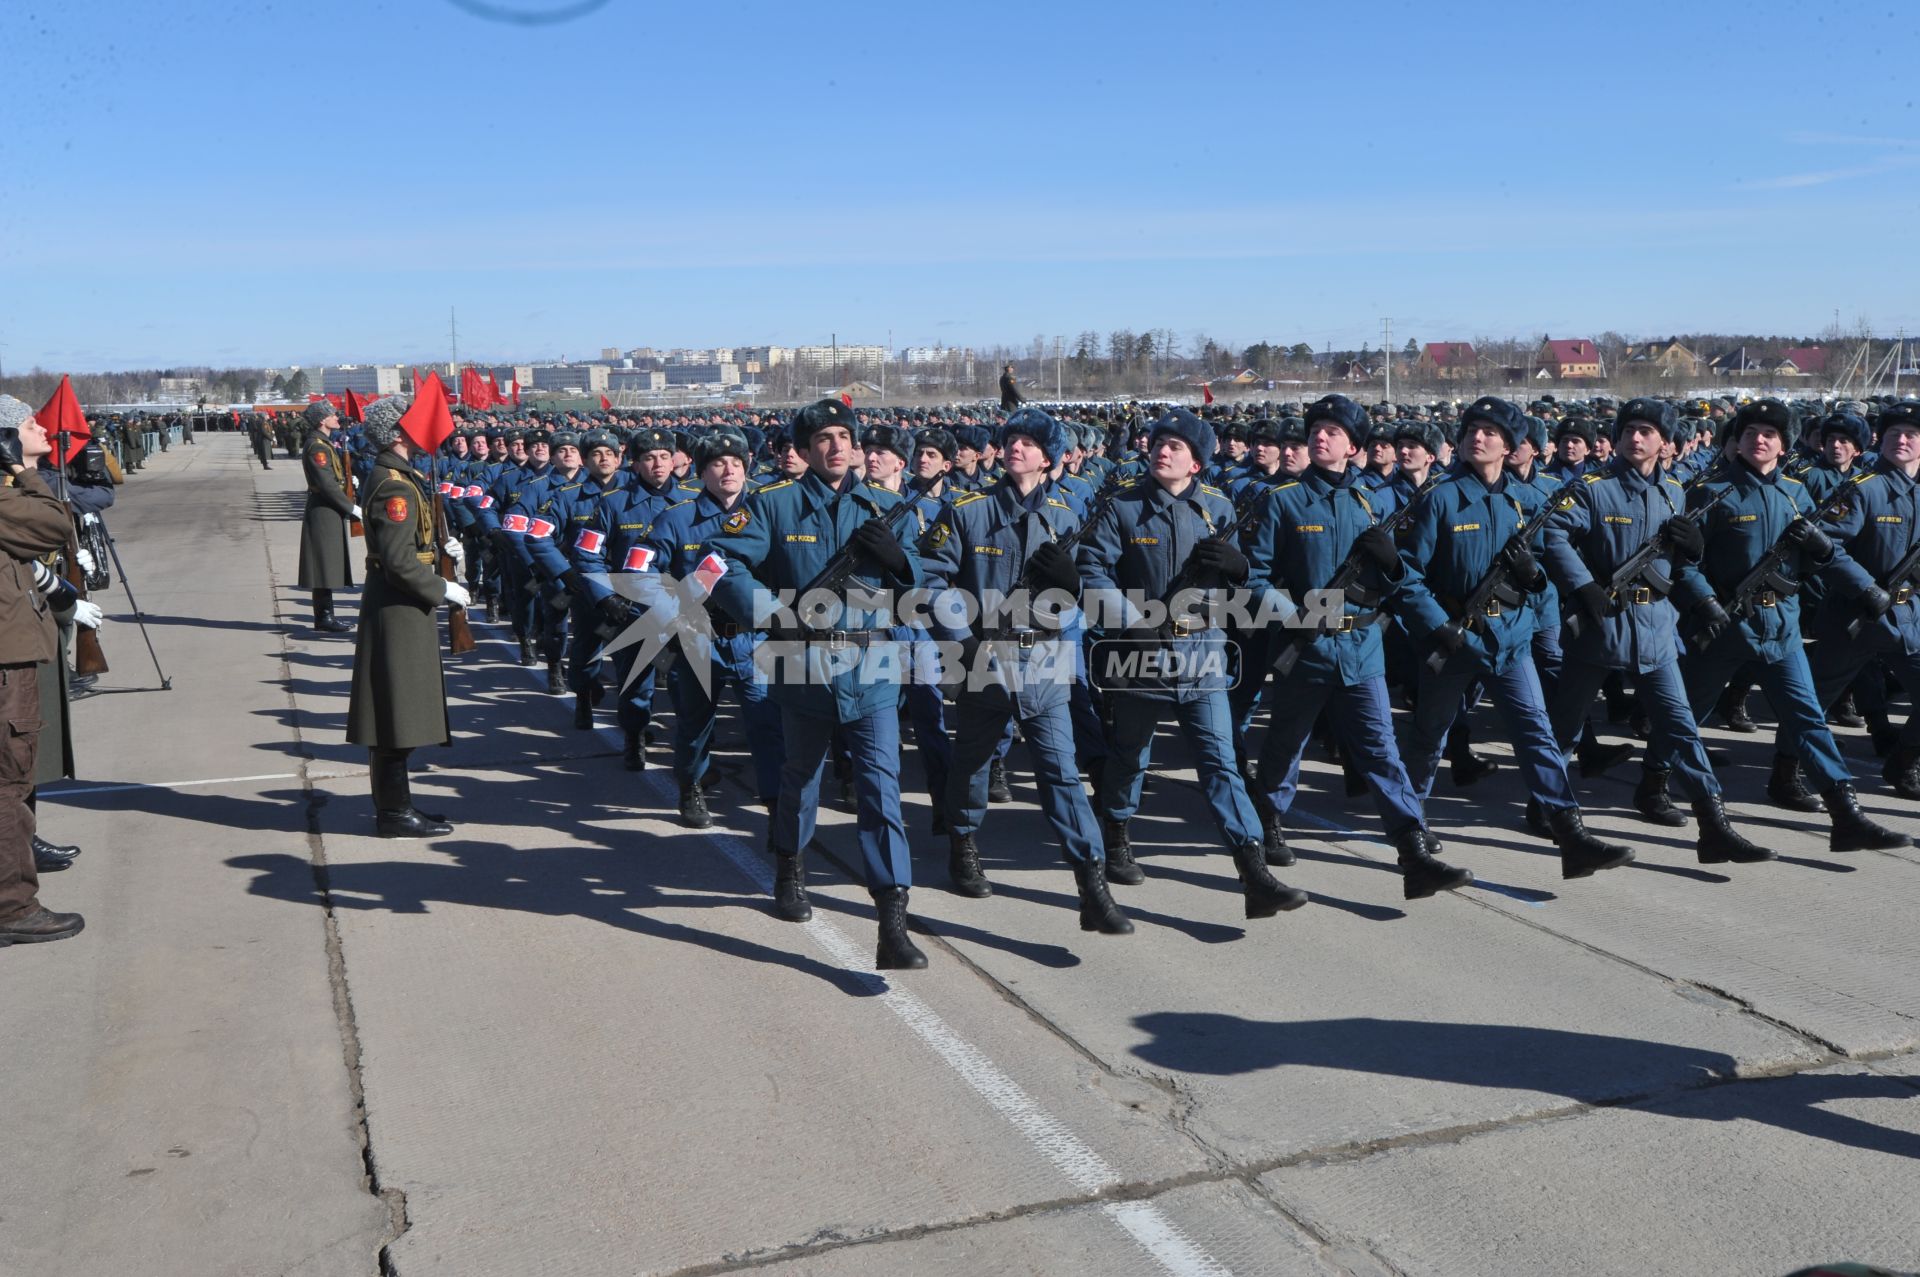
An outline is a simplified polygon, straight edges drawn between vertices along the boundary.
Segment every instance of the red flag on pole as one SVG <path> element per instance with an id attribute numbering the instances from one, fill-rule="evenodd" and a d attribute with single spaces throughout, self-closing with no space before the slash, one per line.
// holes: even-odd
<path id="1" fill-rule="evenodd" d="M 343 398 L 342 412 L 348 421 L 359 422 L 364 420 L 364 414 L 365 402 L 358 398 L 355 392 L 350 388 L 345 391 Z"/>
<path id="2" fill-rule="evenodd" d="M 1203 405 L 1211 405 L 1214 401 L 1214 396 L 1209 385 L 1203 384 Z"/>
<path id="3" fill-rule="evenodd" d="M 600 407 L 604 411 L 612 411 L 612 404 L 606 395 L 602 394 L 599 398 Z"/>
<path id="4" fill-rule="evenodd" d="M 496 374 L 490 371 L 487 376 L 490 404 L 492 406 L 506 403 L 507 395 L 501 390 Z"/>
<path id="5" fill-rule="evenodd" d="M 851 394 L 844 391 L 840 393 L 839 398 L 846 406 L 850 407 L 854 406 Z"/>
<path id="6" fill-rule="evenodd" d="M 71 386 L 70 377 L 63 374 L 59 385 L 47 404 L 36 413 L 36 418 L 46 431 L 57 453 L 61 450 L 62 441 L 57 436 L 62 432 L 66 433 L 64 454 L 59 457 L 59 463 L 63 466 L 71 462 L 91 437 L 91 431 Z"/>
<path id="7" fill-rule="evenodd" d="M 424 383 L 423 379 L 417 367 L 411 368 L 413 393 L 417 395 L 423 387 Z"/>
<path id="8" fill-rule="evenodd" d="M 520 405 L 520 388 L 517 379 L 510 382 L 512 399 L 513 404 L 517 409 Z"/>
<path id="9" fill-rule="evenodd" d="M 429 373 L 426 382 L 398 424 L 403 434 L 425 455 L 435 452 L 455 430 L 445 389 L 437 374 Z"/>
<path id="10" fill-rule="evenodd" d="M 337 413 L 345 413 L 346 407 L 344 396 L 337 394 L 326 394 L 324 397 L 335 409 Z"/>

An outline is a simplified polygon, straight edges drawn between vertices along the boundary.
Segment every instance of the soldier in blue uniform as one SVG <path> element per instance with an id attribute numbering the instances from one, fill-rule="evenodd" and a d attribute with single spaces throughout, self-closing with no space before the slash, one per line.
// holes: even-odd
<path id="1" fill-rule="evenodd" d="M 575 446 L 582 460 L 579 470 L 563 481 L 550 481 L 538 513 L 551 528 L 526 540 L 537 577 L 552 590 L 545 603 L 572 633 L 567 652 L 565 685 L 574 693 L 574 728 L 591 730 L 593 705 L 597 704 L 599 661 L 592 593 L 580 576 L 572 556 L 580 531 L 590 523 L 598 499 L 629 481 L 619 467 L 619 447 L 609 432 L 596 430 L 577 437 Z M 566 441 L 576 438 L 569 431 L 556 432 L 554 445 L 563 467 L 572 465 Z"/>
<path id="2" fill-rule="evenodd" d="M 676 626 L 679 646 L 667 680 L 675 713 L 673 770 L 679 789 L 679 813 L 682 824 L 701 829 L 712 824 L 705 783 L 710 768 L 716 697 L 725 684 L 732 683 L 740 703 L 760 801 L 771 813 L 778 798 L 782 747 L 780 712 L 771 700 L 765 675 L 755 667 L 755 654 L 766 635 L 743 627 L 732 616 L 709 604 L 699 623 Z M 729 428 L 709 434 L 693 444 L 695 465 L 702 487 L 699 495 L 666 508 L 643 535 L 646 543 L 658 553 L 654 565 L 678 582 L 698 581 L 707 543 L 742 504 L 747 490 L 746 470 L 750 455 L 745 437 Z"/>
<path id="3" fill-rule="evenodd" d="M 1140 882 L 1137 866 L 1108 866 L 1091 807 L 1081 785 L 1069 709 L 1069 688 L 1078 654 L 1075 633 L 1057 623 L 1062 614 L 1026 603 L 1053 591 L 1053 600 L 1070 608 L 1081 582 L 1072 555 L 1059 544 L 1079 523 L 1074 510 L 1048 490 L 1046 474 L 1065 449 L 1065 431 L 1046 412 L 1022 407 L 1004 426 L 1005 475 L 992 489 L 956 496 L 923 541 L 923 565 L 929 591 L 959 590 L 978 605 L 962 646 L 963 669 L 954 671 L 956 733 L 945 805 L 950 814 L 950 877 L 958 894 L 978 898 L 992 893 L 981 866 L 976 839 L 988 806 L 987 769 L 1011 722 L 1018 720 L 1033 758 L 1042 807 L 1077 877 L 1082 929 L 1128 934 L 1134 929 L 1110 898 L 1106 880 Z"/>
<path id="4" fill-rule="evenodd" d="M 627 449 L 634 459 L 631 476 L 622 486 L 603 492 L 586 518 L 578 522 L 571 554 L 581 584 L 602 626 L 615 629 L 631 621 L 636 613 L 633 594 L 616 589 L 616 576 L 662 571 L 658 552 L 646 539 L 655 519 L 679 499 L 672 479 L 673 441 L 670 432 L 646 428 L 632 436 Z M 629 645 L 614 652 L 611 659 L 619 691 L 617 717 L 624 734 L 623 763 L 628 770 L 639 771 L 645 767 L 644 740 L 651 718 L 655 687 L 655 667 L 633 672 L 638 649 Z"/>
<path id="5" fill-rule="evenodd" d="M 855 760 L 859 840 L 867 882 L 880 915 L 876 964 L 882 969 L 924 968 L 927 958 L 913 943 L 905 927 L 912 867 L 899 804 L 899 645 L 891 639 L 891 610 L 836 595 L 825 625 L 810 622 L 810 600 L 801 597 L 795 624 L 784 624 L 765 648 L 784 668 L 774 676 L 772 695 L 781 712 L 785 756 L 769 840 L 776 860 L 775 905 L 779 917 L 800 922 L 812 917 L 804 886 L 801 854 L 814 835 L 822 768 L 837 727 Z M 828 399 L 800 411 L 792 423 L 793 440 L 808 458 L 810 470 L 800 479 L 759 489 L 728 517 L 708 546 L 722 554 L 728 569 L 715 585 L 713 598 L 741 624 L 758 629 L 775 611 L 769 592 L 808 590 L 844 547 L 854 556 L 855 581 L 868 592 L 909 590 L 919 582 L 918 557 L 909 537 L 904 543 L 887 524 L 905 498 L 861 481 L 852 471 L 856 445 L 853 412 L 838 400 Z"/>
<path id="6" fill-rule="evenodd" d="M 1698 529 L 1683 516 L 1684 488 L 1659 474 L 1660 453 L 1677 420 L 1671 404 L 1640 397 L 1621 406 L 1614 425 L 1615 455 L 1604 471 L 1581 475 L 1568 493 L 1574 500 L 1556 511 L 1546 528 L 1545 567 L 1569 605 L 1564 664 L 1548 713 L 1563 754 L 1576 739 L 1594 697 L 1610 671 L 1620 670 L 1635 686 L 1641 709 L 1648 717 L 1654 750 L 1677 770 L 1700 824 L 1696 847 L 1701 863 L 1748 863 L 1773 859 L 1773 853 L 1750 842 L 1730 826 L 1720 783 L 1711 768 L 1677 670 L 1676 610 L 1668 595 L 1681 567 L 1698 559 L 1705 545 Z M 1661 823 L 1684 824 L 1667 795 L 1668 772 L 1648 767 L 1635 794 L 1636 807 Z M 1644 581 L 1624 582 L 1616 593 L 1608 588 L 1616 569 L 1657 535 L 1663 551 Z"/>
<path id="7" fill-rule="evenodd" d="M 1127 825 L 1137 808 L 1154 732 L 1165 713 L 1171 708 L 1189 744 L 1218 832 L 1231 851 L 1244 888 L 1247 917 L 1264 917 L 1305 904 L 1306 894 L 1275 881 L 1263 859 L 1259 822 L 1236 766 L 1231 715 L 1224 685 L 1225 639 L 1206 617 L 1189 618 L 1168 607 L 1177 588 L 1237 587 L 1247 579 L 1248 562 L 1238 547 L 1214 535 L 1233 522 L 1232 506 L 1223 493 L 1199 482 L 1198 475 L 1215 448 L 1211 428 L 1188 411 L 1175 408 L 1157 420 L 1149 441 L 1147 477 L 1106 504 L 1077 550 L 1093 624 L 1124 633 L 1128 646 L 1104 645 L 1109 653 L 1169 653 L 1182 670 L 1157 687 L 1119 686 L 1096 665 L 1093 678 L 1104 686 L 1111 722 L 1110 752 L 1100 775 L 1099 799 L 1108 856 L 1121 865 L 1132 857 Z"/>
<path id="8" fill-rule="evenodd" d="M 532 631 L 537 652 L 547 663 L 547 691 L 557 695 L 567 690 L 563 672 L 570 605 L 565 590 L 556 591 L 570 566 L 565 553 L 565 531 L 587 488 L 587 475 L 582 465 L 579 435 L 569 430 L 554 431 L 548 442 L 550 465 L 521 489 L 508 510 L 509 521 L 523 529 L 508 538 L 520 555 L 532 606 Z M 524 523 L 513 519 L 514 514 L 524 516 Z"/>
<path id="9" fill-rule="evenodd" d="M 1590 473 L 1594 468 L 1590 461 L 1596 435 L 1591 421 L 1584 417 L 1568 417 L 1554 425 L 1552 435 L 1556 450 L 1553 459 L 1543 468 L 1560 482 Z"/>
<path id="10" fill-rule="evenodd" d="M 1360 770 L 1399 858 L 1408 900 L 1469 885 L 1473 874 L 1436 859 L 1440 844 L 1425 826 L 1423 806 L 1407 775 L 1394 740 L 1377 609 L 1363 599 L 1397 590 L 1406 570 L 1391 536 L 1376 524 L 1369 496 L 1352 466 L 1366 432 L 1365 410 L 1344 395 L 1328 395 L 1305 410 L 1310 466 L 1300 479 L 1274 488 L 1248 535 L 1248 555 L 1255 587 L 1284 592 L 1298 607 L 1313 592 L 1326 589 L 1350 554 L 1364 556 L 1366 590 L 1349 590 L 1329 620 L 1294 615 L 1276 640 L 1275 653 L 1301 643 L 1299 659 L 1286 674 L 1275 673 L 1269 694 L 1270 724 L 1255 765 L 1264 813 L 1264 844 L 1269 861 L 1287 865 L 1295 859 L 1285 840 L 1284 823 L 1297 792 L 1300 758 L 1322 709 L 1332 704 L 1331 720 L 1350 764 Z M 1290 627 L 1311 626 L 1311 639 Z"/>
<path id="11" fill-rule="evenodd" d="M 1820 705 L 1833 706 L 1843 690 L 1861 682 L 1863 673 L 1874 675 L 1866 684 L 1871 689 L 1883 664 L 1912 694 L 1920 694 L 1920 566 L 1911 559 L 1920 542 L 1920 403 L 1898 400 L 1879 415 L 1878 455 L 1870 468 L 1850 476 L 1854 494 L 1833 510 L 1827 532 L 1845 551 L 1845 559 L 1828 577 L 1812 627 L 1811 671 Z M 1920 799 L 1920 711 L 1911 711 L 1904 727 L 1896 733 L 1887 721 L 1883 695 L 1862 701 L 1861 707 L 1886 758 L 1881 776 L 1903 797 Z"/>
<path id="12" fill-rule="evenodd" d="M 1408 775 L 1425 806 L 1447 737 L 1469 685 L 1484 685 L 1504 720 L 1528 790 L 1561 853 L 1563 877 L 1579 878 L 1632 861 L 1628 848 L 1602 842 L 1587 831 L 1548 722 L 1532 648 L 1536 614 L 1528 599 L 1549 587 L 1531 544 L 1518 538 L 1527 512 L 1511 490 L 1519 484 L 1507 474 L 1507 458 L 1526 430 L 1524 418 L 1513 404 L 1489 395 L 1473 402 L 1462 416 L 1458 451 L 1462 464 L 1413 501 L 1402 554 L 1408 568 L 1395 607 L 1421 655 L 1431 653 L 1445 663 L 1422 678 L 1404 756 Z M 1470 616 L 1464 601 L 1499 566 L 1508 587 Z"/>

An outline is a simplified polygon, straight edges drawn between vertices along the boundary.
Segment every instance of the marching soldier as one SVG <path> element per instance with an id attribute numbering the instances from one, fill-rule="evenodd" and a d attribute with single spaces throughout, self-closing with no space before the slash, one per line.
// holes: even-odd
<path id="1" fill-rule="evenodd" d="M 885 676 L 900 656 L 885 612 L 836 595 L 823 603 L 839 613 L 835 629 L 801 622 L 772 636 L 780 641 L 774 659 L 805 669 L 790 668 L 774 682 L 773 699 L 780 706 L 785 753 L 779 800 L 771 822 L 770 843 L 776 860 L 775 905 L 779 917 L 800 922 L 811 917 L 800 859 L 814 832 L 823 764 L 838 728 L 855 762 L 860 849 L 880 921 L 876 963 L 880 969 L 921 969 L 927 960 L 907 933 L 906 915 L 913 870 L 899 804 L 898 678 Z M 807 593 L 820 591 L 819 579 L 844 552 L 854 572 L 850 583 L 901 592 L 919 583 L 917 553 L 888 524 L 905 498 L 861 481 L 852 473 L 856 444 L 854 413 L 837 399 L 825 399 L 795 414 L 791 427 L 794 443 L 808 459 L 809 470 L 801 479 L 761 488 L 722 522 L 720 534 L 709 543 L 726 561 L 712 597 L 743 626 L 756 627 L 765 619 L 764 591 L 799 590 L 802 613 L 809 611 Z"/>
<path id="2" fill-rule="evenodd" d="M 1311 466 L 1299 480 L 1280 485 L 1268 497 L 1247 541 L 1252 574 L 1259 587 L 1283 591 L 1298 602 L 1332 586 L 1346 565 L 1353 582 L 1334 603 L 1341 611 L 1328 623 L 1282 632 L 1275 641 L 1275 658 L 1292 662 L 1276 672 L 1269 697 L 1270 723 L 1255 769 L 1262 798 L 1265 850 L 1269 863 L 1291 864 L 1295 859 L 1285 840 L 1284 820 L 1298 791 L 1299 763 L 1316 721 L 1326 707 L 1348 763 L 1362 774 L 1400 862 L 1406 899 L 1424 898 L 1471 884 L 1474 875 L 1437 859 L 1441 844 L 1426 827 L 1423 806 L 1401 760 L 1393 734 L 1377 609 L 1370 602 L 1399 588 L 1405 569 L 1391 533 L 1376 524 L 1370 498 L 1351 465 L 1366 436 L 1366 411 L 1346 396 L 1330 395 L 1308 407 L 1305 415 Z"/>
<path id="3" fill-rule="evenodd" d="M 989 491 L 962 494 L 944 512 L 923 543 L 928 590 L 958 589 L 979 604 L 980 613 L 963 648 L 964 677 L 955 682 L 957 722 L 952 766 L 943 805 L 951 814 L 949 875 L 958 894 L 978 898 L 992 894 L 974 841 L 988 807 L 988 767 L 1010 721 L 1017 720 L 1032 753 L 1044 811 L 1073 869 L 1079 891 L 1081 928 L 1113 934 L 1132 933 L 1132 925 L 1112 902 L 1106 883 L 1110 872 L 1117 881 L 1141 881 L 1138 867 L 1109 868 L 1079 774 L 1069 709 L 1069 689 L 1077 656 L 1077 638 L 1034 615 L 1009 617 L 1008 600 L 1052 590 L 1071 600 L 1081 583 L 1072 555 L 1058 544 L 1078 523 L 1070 506 L 1047 491 L 1046 475 L 1065 448 L 1065 430 L 1041 409 L 1023 408 L 1005 426 L 1006 476 Z"/>
<path id="4" fill-rule="evenodd" d="M 1671 437 L 1676 415 L 1670 403 L 1640 397 L 1621 406 L 1614 425 L 1615 456 L 1605 470 L 1582 474 L 1546 527 L 1545 568 L 1569 604 L 1563 670 L 1548 712 L 1562 754 L 1574 743 L 1597 692 L 1610 671 L 1620 671 L 1635 686 L 1641 711 L 1649 718 L 1653 753 L 1678 771 L 1700 824 L 1696 847 L 1702 864 L 1761 862 L 1775 857 L 1737 832 L 1728 819 L 1719 782 L 1706 755 L 1677 670 L 1676 609 L 1668 597 L 1679 570 L 1700 557 L 1705 545 L 1698 528 L 1683 515 L 1684 488 L 1658 472 L 1662 445 Z M 1667 796 L 1668 772 L 1649 765 L 1635 794 L 1635 806 L 1657 824 L 1685 824 Z M 1653 541 L 1656 554 L 1634 580 L 1616 580 L 1620 569 Z"/>
<path id="5" fill-rule="evenodd" d="M 418 746 L 447 743 L 449 731 L 435 611 L 442 603 L 464 607 L 470 599 L 462 585 L 444 580 L 433 569 L 439 548 L 430 492 L 413 465 L 413 446 L 398 426 L 407 405 L 397 395 L 378 400 L 366 410 L 364 435 L 378 455 L 366 492 L 367 575 L 356 645 L 346 739 L 370 749 L 370 779 L 378 836 L 396 838 L 436 837 L 453 831 L 450 823 L 413 807 L 407 770 L 408 756 Z"/>
<path id="6" fill-rule="evenodd" d="M 347 471 L 345 459 L 332 440 L 339 423 L 335 409 L 324 399 L 310 404 L 303 414 L 311 432 L 301 456 L 307 491 L 301 536 L 298 587 L 312 591 L 313 627 L 324 633 L 346 633 L 354 627 L 335 618 L 332 591 L 353 586 L 348 546 L 349 520 L 361 520 L 362 510 L 346 495 Z"/>
<path id="7" fill-rule="evenodd" d="M 1231 526 L 1234 509 L 1224 494 L 1197 479 L 1215 446 L 1212 429 L 1188 410 L 1175 408 L 1159 419 L 1150 435 L 1146 478 L 1118 494 L 1098 515 L 1078 548 L 1079 567 L 1090 604 L 1090 622 L 1126 636 L 1126 647 L 1106 649 L 1119 655 L 1171 654 L 1162 666 L 1179 671 L 1162 684 L 1107 677 L 1096 667 L 1094 682 L 1104 684 L 1112 731 L 1098 797 L 1107 853 L 1116 868 L 1133 863 L 1128 824 L 1138 806 L 1154 733 L 1170 707 L 1195 753 L 1199 775 L 1219 834 L 1229 848 L 1243 886 L 1247 917 L 1268 917 L 1306 904 L 1306 894 L 1277 882 L 1263 860 L 1260 825 L 1237 768 L 1230 709 L 1224 687 L 1225 649 L 1223 634 L 1204 617 L 1191 618 L 1175 610 L 1176 593 L 1244 583 L 1249 563 L 1236 544 L 1214 535 Z M 1164 618 L 1146 612 L 1147 605 L 1166 608 Z"/>

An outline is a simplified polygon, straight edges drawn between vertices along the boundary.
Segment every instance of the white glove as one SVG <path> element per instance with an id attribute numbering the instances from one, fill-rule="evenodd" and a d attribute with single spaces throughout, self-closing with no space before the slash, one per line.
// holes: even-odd
<path id="1" fill-rule="evenodd" d="M 89 550 L 84 547 L 76 547 L 76 558 L 79 565 L 84 572 L 90 575 L 96 571 L 96 563 Z"/>
<path id="2" fill-rule="evenodd" d="M 364 522 L 363 512 L 361 507 L 356 504 L 352 506 L 351 515 L 352 520 Z"/>
<path id="3" fill-rule="evenodd" d="M 464 546 L 457 540 L 449 539 L 443 544 L 443 548 L 448 557 L 458 566 L 464 564 Z"/>
<path id="4" fill-rule="evenodd" d="M 466 608 L 471 601 L 469 593 L 463 585 L 457 582 L 444 582 L 446 601 L 452 607 Z"/>
<path id="5" fill-rule="evenodd" d="M 74 623 L 91 630 L 99 628 L 104 614 L 100 607 L 88 600 L 77 600 L 74 605 Z"/>

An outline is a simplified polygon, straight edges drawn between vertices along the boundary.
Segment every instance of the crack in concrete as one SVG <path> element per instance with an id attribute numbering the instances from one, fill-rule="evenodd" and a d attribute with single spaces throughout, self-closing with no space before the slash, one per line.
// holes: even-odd
<path id="1" fill-rule="evenodd" d="M 293 690 L 293 673 L 289 656 L 289 629 L 280 631 L 280 668 L 288 706 L 290 729 L 299 760 L 298 775 L 305 797 L 306 846 L 322 913 L 328 976 L 352 1102 L 352 1126 L 363 1164 L 363 1186 L 386 1210 L 388 1226 L 376 1256 L 378 1277 L 397 1277 L 390 1247 L 410 1226 L 405 1191 L 382 1182 L 372 1143 L 362 1068 L 362 1051 L 349 986 L 340 931 L 331 892 L 330 869 L 321 828 L 321 815 L 329 796 L 315 787 L 314 756 L 304 739 L 300 706 Z M 270 587 L 277 608 L 282 586 L 273 559 L 271 543 L 263 525 L 261 532 Z"/>

